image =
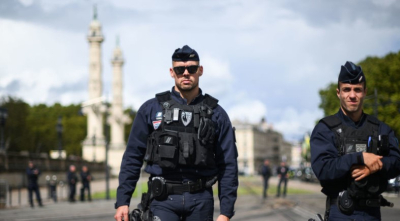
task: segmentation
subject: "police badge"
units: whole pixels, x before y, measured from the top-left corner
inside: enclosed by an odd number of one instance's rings
[[[181,113],[181,117],[182,123],[185,125],[183,126],[187,126],[191,121],[192,117],[192,112],[188,112],[182,111]]]

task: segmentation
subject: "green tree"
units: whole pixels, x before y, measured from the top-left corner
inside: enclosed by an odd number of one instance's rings
[[[3,97],[0,101],[0,106],[1,106],[7,109],[8,115],[5,125],[4,132],[4,138],[9,151],[15,151],[28,150],[32,151],[34,147],[32,145],[32,141],[30,131],[30,126],[27,121],[30,109],[29,104],[25,103],[23,100],[9,96],[7,97]]]

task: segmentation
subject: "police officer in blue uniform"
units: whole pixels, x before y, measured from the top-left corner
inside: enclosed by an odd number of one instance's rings
[[[146,195],[147,199],[142,205],[149,201],[149,210],[146,217],[150,220],[176,221],[181,220],[213,220],[214,205],[212,185],[218,180],[218,194],[220,202],[220,214],[216,220],[220,221],[229,220],[234,214],[234,206],[237,196],[238,179],[237,158],[237,150],[235,142],[234,131],[228,116],[222,107],[218,104],[218,100],[207,94],[203,95],[202,91],[199,87],[199,79],[203,72],[198,53],[186,45],[181,48],[176,49],[172,56],[172,66],[169,71],[171,76],[175,81],[175,85],[172,90],[160,93],[143,104],[138,111],[132,127],[127,145],[122,161],[117,192],[116,213],[114,217],[117,221],[128,220],[129,207],[131,196],[135,189],[143,162],[146,162],[145,171],[150,174],[148,185],[149,189]]]
[[[324,118],[317,124],[312,133],[310,142],[311,148],[311,160],[312,168],[322,187],[322,191],[327,197],[327,203],[325,215],[325,220],[381,220],[380,206],[391,206],[380,194],[387,188],[388,179],[395,177],[400,173],[399,168],[400,157],[397,139],[392,129],[386,124],[363,112],[363,103],[367,90],[365,77],[361,67],[347,61],[341,68],[338,81],[337,95],[340,101],[340,109],[336,114]]]

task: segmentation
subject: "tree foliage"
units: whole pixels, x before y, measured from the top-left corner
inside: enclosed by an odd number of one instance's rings
[[[8,110],[8,115],[5,126],[4,134],[9,151],[17,152],[22,151],[27,151],[31,153],[36,153],[43,152],[48,153],[52,150],[58,150],[59,144],[59,137],[56,129],[59,116],[61,117],[63,130],[61,135],[62,147],[69,155],[81,156],[82,152],[82,141],[85,139],[87,131],[87,117],[81,114],[81,108],[80,104],[72,104],[65,107],[58,103],[51,106],[44,104],[39,104],[31,106],[20,99],[11,97],[5,97],[0,100],[0,105]],[[131,124],[125,126],[125,138],[129,135]],[[135,113],[130,108],[124,113]]]
[[[390,53],[383,57],[368,57],[357,64],[361,66],[366,77],[367,87],[367,96],[364,101],[364,112],[373,115],[377,114],[378,119],[389,125],[396,133],[396,135],[400,134],[400,51],[397,53]],[[322,101],[319,107],[323,110],[326,116],[336,113],[339,107],[339,101],[336,95],[337,82],[331,84],[326,88],[319,91],[320,96]],[[375,91],[377,92],[377,96],[375,95]]]

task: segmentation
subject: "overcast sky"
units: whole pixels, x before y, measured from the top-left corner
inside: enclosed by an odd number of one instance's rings
[[[200,80],[200,87],[206,92],[219,99],[219,103],[228,113],[232,121],[238,119],[250,122],[259,122],[262,116],[289,140],[299,139],[306,132],[311,131],[316,120],[323,117],[318,91],[336,80],[341,66],[347,61],[359,62],[368,56],[380,56],[400,50],[400,0],[338,0],[334,1],[310,0],[279,0],[274,1],[258,0],[205,0],[199,1],[173,0],[0,0],[0,96],[10,95],[18,97],[31,104],[46,103],[51,105],[57,102],[64,104],[79,103],[88,99],[89,58],[88,43],[86,38],[93,15],[93,4],[97,5],[98,16],[105,39],[102,45],[104,96],[112,97],[111,85],[112,79],[111,59],[117,36],[120,36],[120,45],[125,59],[123,89],[124,106],[138,109],[140,105],[156,93],[168,90],[174,85],[169,75],[172,54],[175,49],[187,44],[199,53],[204,72]]]

